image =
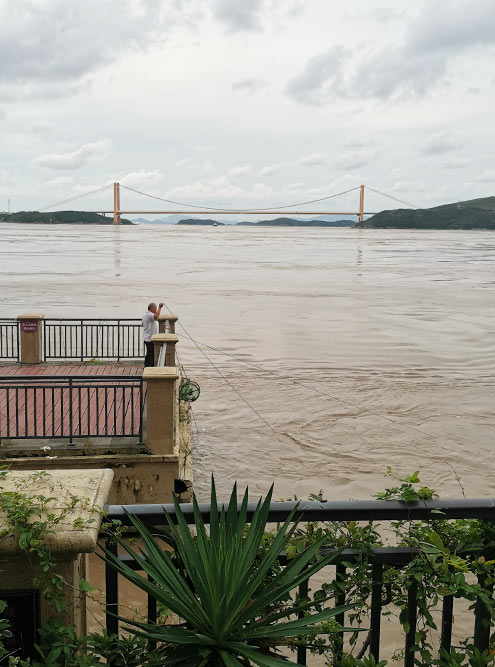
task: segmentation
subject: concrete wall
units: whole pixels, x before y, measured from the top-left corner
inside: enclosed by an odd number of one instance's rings
[[[42,468],[49,470],[76,470],[99,469],[104,468],[113,470],[114,478],[109,497],[108,504],[167,503],[171,503],[176,485],[181,491],[185,485],[188,490],[178,494],[179,500],[185,502],[190,498],[190,480],[181,476],[181,467],[184,472],[185,468],[180,455],[124,454],[115,455],[71,456],[61,456],[54,459],[35,457],[12,458],[2,459],[4,463],[14,470],[36,470]],[[181,480],[185,483],[177,485],[175,480]],[[187,442],[187,435],[183,436]],[[186,470],[190,472],[190,467]]]

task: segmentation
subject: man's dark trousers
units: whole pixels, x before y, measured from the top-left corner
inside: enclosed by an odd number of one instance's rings
[[[153,342],[149,341],[145,341],[146,351],[145,361],[144,366],[146,367],[150,367],[154,366],[154,346]]]

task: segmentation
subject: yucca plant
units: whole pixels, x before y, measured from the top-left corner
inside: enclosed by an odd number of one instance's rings
[[[149,578],[142,576],[107,551],[106,559],[118,572],[180,617],[182,623],[177,626],[152,625],[121,618],[132,632],[160,644],[162,660],[159,664],[181,667],[237,667],[254,664],[264,667],[292,664],[277,651],[278,647],[290,646],[302,636],[309,647],[319,634],[319,624],[351,608],[347,605],[315,611],[314,607],[326,600],[306,601],[295,606],[289,593],[332,561],[334,554],[317,559],[323,540],[317,541],[283,568],[277,568],[277,561],[297,526],[296,509],[275,534],[270,544],[262,549],[272,494],[272,488],[265,499],[258,502],[251,523],[247,527],[248,490],[244,494],[239,508],[235,485],[227,509],[218,509],[215,487],[212,479],[210,529],[207,533],[195,496],[193,500],[196,536],[191,533],[178,502],[174,500],[176,519],[166,514],[168,530],[158,538],[136,517],[129,513],[129,519],[141,538],[142,548],[137,552],[118,537],[118,542],[132,557]],[[161,548],[160,539],[164,539],[173,549],[165,551]]]

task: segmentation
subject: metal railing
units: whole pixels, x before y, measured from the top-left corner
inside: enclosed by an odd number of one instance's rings
[[[40,376],[22,377],[0,376],[0,439],[67,439],[70,445],[75,438],[120,437],[135,437],[142,444],[144,395],[142,378],[137,376]]]
[[[69,318],[65,319],[43,319],[44,347],[44,359],[77,359],[82,361],[86,359],[134,359],[144,356],[144,347],[141,320],[133,319],[76,319]]]
[[[0,359],[6,359],[19,360],[19,325],[17,320],[15,319],[0,318]]]
[[[335,521],[430,521],[452,519],[481,519],[495,522],[495,499],[464,499],[460,500],[437,500],[406,504],[399,501],[302,502],[298,504],[302,521],[330,522]],[[369,651],[377,663],[380,656],[380,642],[382,611],[390,601],[387,594],[387,585],[384,581],[384,569],[391,566],[400,569],[418,554],[414,549],[388,547],[374,549],[367,557],[370,564],[372,575]],[[118,521],[124,526],[129,526],[128,513],[135,515],[150,526],[162,526],[166,524],[164,509],[171,517],[175,517],[174,505],[151,505],[109,506],[107,519]],[[118,573],[106,564],[106,619],[107,631],[112,634],[119,632],[118,610],[119,606]],[[409,630],[404,638],[404,666],[411,667],[415,664],[415,638],[418,608],[416,587],[412,584],[407,592],[407,606]],[[335,605],[343,605],[346,599],[345,585],[348,566],[363,556],[362,552],[347,549],[337,557],[332,565],[326,566],[334,569],[334,581],[339,583],[335,597]],[[474,612],[474,644],[482,651],[489,647],[490,633],[490,615],[482,601],[478,599]],[[454,609],[454,599],[452,595],[444,595],[442,602],[442,615],[440,639],[438,647],[450,651],[452,643],[452,629]],[[297,504],[293,502],[275,502],[270,505],[269,522],[283,523]],[[156,624],[157,616],[156,601],[148,596],[148,622]],[[194,524],[193,504],[182,504],[181,508],[187,522]],[[303,665],[307,664],[307,649],[301,646],[297,650],[297,662]],[[200,511],[204,521],[209,524],[210,504],[200,504]],[[134,569],[139,569],[137,564],[128,554],[118,554],[120,559]],[[109,533],[105,547],[117,555],[118,551],[116,542]],[[308,593],[308,581],[299,586],[299,597],[304,598]],[[253,515],[256,504],[250,503],[248,513],[248,523]],[[345,625],[345,614],[340,614],[336,619],[339,624]],[[487,584],[485,588],[487,595],[492,596],[494,587]],[[403,633],[402,628],[398,623],[397,633]],[[342,645],[344,637],[340,632]],[[484,586],[483,579],[478,580]]]

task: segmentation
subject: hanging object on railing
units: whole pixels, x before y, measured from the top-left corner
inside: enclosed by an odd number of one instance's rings
[[[191,402],[196,401],[200,394],[200,387],[198,383],[191,380],[187,378],[183,378],[179,390],[179,398],[184,401]]]

